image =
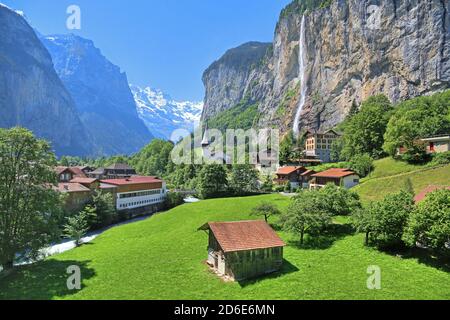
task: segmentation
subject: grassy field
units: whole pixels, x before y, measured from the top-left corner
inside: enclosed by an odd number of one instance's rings
[[[282,232],[278,233],[288,244],[285,250],[285,262],[281,272],[252,281],[237,283],[225,283],[210,272],[204,261],[207,255],[207,234],[196,229],[208,221],[225,221],[249,219],[250,209],[263,200],[271,201],[284,209],[290,200],[277,194],[256,197],[210,200],[181,206],[143,221],[111,229],[100,236],[92,243],[48,259],[32,266],[23,267],[8,277],[0,280],[0,299],[217,299],[416,299],[450,299],[450,279],[449,266],[432,258],[421,252],[410,253],[403,257],[363,247],[363,235],[354,235],[348,225],[346,217],[337,217],[334,232],[319,239],[309,239],[303,247],[298,247],[298,237]],[[66,268],[72,265],[79,265],[82,271],[83,287],[81,291],[68,291],[66,287]],[[382,290],[368,290],[366,286],[367,268],[372,265],[380,266],[382,273]]]
[[[375,161],[375,169],[370,176],[363,179],[361,184],[353,189],[360,195],[364,203],[375,200],[380,200],[385,196],[391,192],[395,192],[405,186],[407,179],[411,180],[415,192],[417,193],[430,185],[450,185],[450,165],[435,167],[410,165],[406,163],[394,160],[390,158]]]

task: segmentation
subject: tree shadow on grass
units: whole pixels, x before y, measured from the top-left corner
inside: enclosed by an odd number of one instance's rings
[[[285,259],[283,259],[283,264],[281,270],[268,274],[253,278],[238,281],[239,284],[242,288],[251,285],[255,284],[268,279],[273,279],[281,277],[285,275],[299,271],[299,269],[294,265]]]
[[[329,248],[337,241],[346,237],[346,236],[354,234],[354,227],[350,224],[333,224],[326,229],[317,234],[309,235],[305,235],[304,243],[302,245],[299,240],[294,240],[288,241],[288,245],[291,246],[306,250],[324,250]]]
[[[429,266],[442,271],[450,273],[450,254],[448,253],[435,252],[431,250],[422,248],[405,248],[401,249],[387,249],[381,250],[390,255],[402,258],[403,259],[417,259],[419,263]]]
[[[74,273],[68,273],[68,268],[72,266],[76,266],[80,268],[81,278],[81,291],[84,287],[84,281],[95,276],[95,271],[88,267],[89,261],[61,261],[51,259],[38,262],[32,265],[22,266],[12,270],[10,274],[0,279],[0,299],[5,300],[48,300],[56,298],[61,298],[75,294],[80,290],[69,290],[67,286],[67,280]]]

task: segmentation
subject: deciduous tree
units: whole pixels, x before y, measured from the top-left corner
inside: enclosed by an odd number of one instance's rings
[[[57,181],[53,168],[56,164],[56,160],[47,141],[36,139],[30,131],[20,128],[14,128],[9,130],[0,129],[0,265],[7,269],[12,267],[15,255],[23,253],[35,258],[39,254],[39,250],[51,242],[58,233],[57,225],[61,217],[61,205],[59,194],[50,187]]]
[[[267,202],[263,202],[254,208],[253,207],[251,214],[255,216],[264,216],[266,222],[268,222],[269,217],[281,214],[281,213],[277,206],[271,203]]]

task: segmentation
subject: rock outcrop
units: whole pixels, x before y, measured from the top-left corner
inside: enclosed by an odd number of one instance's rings
[[[300,130],[308,128],[319,129],[331,128],[343,120],[354,102],[359,103],[371,95],[384,94],[394,103],[420,95],[427,95],[450,87],[450,6],[448,0],[401,0],[334,0],[326,7],[305,11],[303,1],[295,1],[284,10],[277,25],[273,45],[258,62],[251,61],[255,68],[247,66],[246,73],[236,72],[234,68],[227,68],[220,61],[216,62],[205,72],[204,79],[206,91],[203,119],[207,119],[234,105],[247,96],[250,103],[258,103],[259,112],[258,127],[278,126],[285,133],[294,127],[295,114],[299,105],[300,92],[299,53],[300,34],[302,16],[305,15],[305,75],[307,87],[306,102],[300,117]],[[230,84],[239,85],[240,90],[226,90]],[[229,79],[237,79],[235,83]]]
[[[58,155],[83,155],[90,154],[93,148],[88,134],[78,116],[73,99],[60,80],[53,67],[52,60],[49,54],[25,19],[19,14],[4,6],[0,5],[0,127],[7,128],[18,126],[25,127],[33,131],[36,136],[48,140]]]
[[[137,151],[150,142],[153,136],[139,117],[134,99],[129,86],[126,74],[104,57],[100,51],[91,40],[70,34],[64,35],[41,36],[41,40],[51,54],[56,71],[73,98],[82,122],[92,138],[95,149],[93,156],[123,154],[131,154]]]

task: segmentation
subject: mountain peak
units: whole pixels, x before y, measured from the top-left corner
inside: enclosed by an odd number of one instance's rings
[[[136,104],[138,113],[140,117],[144,122],[149,130],[158,138],[170,139],[173,132],[178,129],[183,129],[192,132],[199,122],[203,108],[203,102],[181,101],[177,101],[171,98],[171,96],[158,89],[147,86],[142,88],[138,86],[130,84],[130,88],[133,94]]]

